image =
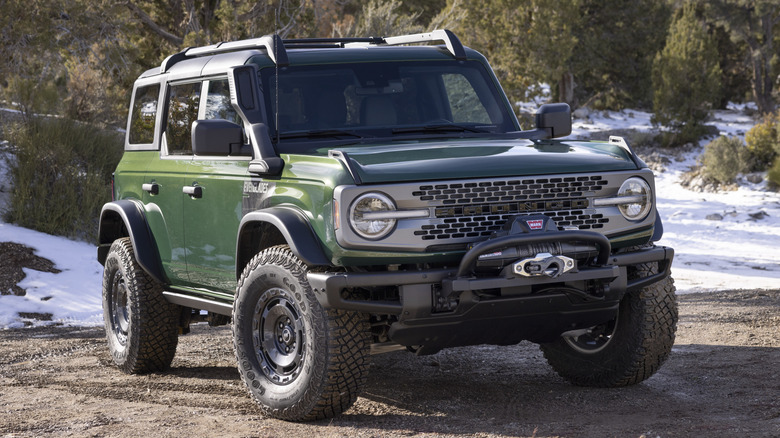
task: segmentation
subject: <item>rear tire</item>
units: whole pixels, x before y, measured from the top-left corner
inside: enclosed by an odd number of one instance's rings
[[[104,323],[109,350],[116,365],[125,373],[142,373],[165,370],[169,367],[175,354],[178,340],[178,319],[180,312],[178,306],[168,303],[162,295],[163,289],[162,285],[150,277],[136,261],[132,244],[129,238],[115,240],[110,249],[104,266],[102,295]]]
[[[307,268],[286,246],[276,246],[261,252],[252,259],[241,275],[233,308],[233,332],[234,346],[240,374],[250,393],[265,414],[275,418],[294,421],[308,421],[336,416],[350,407],[355,401],[367,378],[371,337],[368,318],[362,313],[323,309],[317,300],[306,276]]]
[[[589,332],[576,336],[563,337],[553,342],[540,345],[546,359],[558,374],[576,385],[600,387],[619,387],[635,384],[645,380],[654,374],[669,356],[675,337],[678,314],[674,283],[671,277],[666,278],[637,292],[626,294],[620,304],[618,314],[615,320],[591,328]],[[629,274],[631,278],[642,278],[657,272],[657,263],[650,263],[635,266]]]

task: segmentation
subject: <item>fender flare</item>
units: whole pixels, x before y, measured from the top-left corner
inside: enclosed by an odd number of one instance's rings
[[[651,242],[656,242],[662,239],[664,231],[662,220],[660,215],[656,210],[656,217],[655,221],[653,234],[651,238]]]
[[[133,200],[120,200],[104,204],[101,213],[98,234],[97,258],[101,265],[105,263],[111,244],[117,239],[123,237],[130,237],[137,262],[154,280],[163,283],[167,283],[155,240],[148,225],[144,211],[140,203]]]
[[[242,247],[242,239],[248,226],[259,223],[269,224],[278,229],[293,253],[306,264],[310,266],[328,266],[332,264],[329,258],[325,256],[319,240],[305,216],[294,208],[276,206],[248,213],[243,217],[239,226],[237,239],[236,270],[238,276],[243,268],[241,261],[242,257],[239,252]]]

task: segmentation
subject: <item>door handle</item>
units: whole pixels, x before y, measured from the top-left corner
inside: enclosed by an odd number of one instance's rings
[[[142,189],[150,194],[155,195],[159,194],[159,185],[156,183],[146,183],[142,184]]]
[[[203,193],[202,188],[201,186],[184,186],[182,189],[183,192],[193,198],[201,198]]]

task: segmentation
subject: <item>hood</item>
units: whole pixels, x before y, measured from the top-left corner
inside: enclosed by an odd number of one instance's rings
[[[537,141],[523,140],[466,139],[431,142],[399,143],[342,148],[338,149],[344,156],[356,177],[360,178],[360,183],[378,183],[496,177],[630,170],[639,168],[627,150],[617,145],[604,142],[574,141]]]

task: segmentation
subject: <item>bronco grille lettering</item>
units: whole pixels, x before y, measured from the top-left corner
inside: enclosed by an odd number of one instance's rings
[[[580,210],[588,208],[589,204],[588,199],[570,199],[566,200],[542,201],[511,202],[513,203],[458,206],[439,207],[435,209],[435,216],[438,218],[443,218],[500,214],[522,213],[552,211],[571,210]]]

